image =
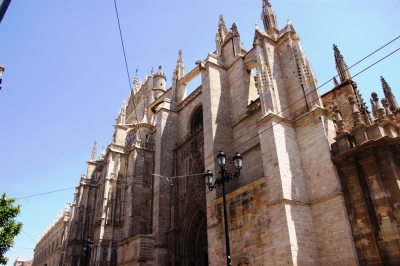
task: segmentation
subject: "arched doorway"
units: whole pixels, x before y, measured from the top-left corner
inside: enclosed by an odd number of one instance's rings
[[[182,238],[182,259],[183,265],[188,266],[204,266],[208,265],[208,255],[207,232],[207,225],[206,212],[205,207],[198,203],[193,203],[191,210],[187,214],[185,218],[183,223]]]

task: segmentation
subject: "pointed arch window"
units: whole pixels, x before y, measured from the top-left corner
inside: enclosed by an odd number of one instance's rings
[[[192,117],[190,123],[190,131],[193,132],[194,132],[198,130],[203,127],[203,115],[202,106],[200,106],[193,112]]]

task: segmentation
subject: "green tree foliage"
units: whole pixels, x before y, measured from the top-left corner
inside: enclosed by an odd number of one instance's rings
[[[6,264],[8,260],[4,255],[14,243],[14,237],[20,233],[22,229],[22,223],[14,220],[14,219],[20,212],[20,205],[14,206],[15,198],[6,199],[6,194],[3,194],[0,200],[0,264]]]

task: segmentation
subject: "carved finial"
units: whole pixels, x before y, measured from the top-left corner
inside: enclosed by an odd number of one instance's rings
[[[341,54],[339,50],[335,44],[333,44],[334,54],[336,66],[337,71],[340,78],[341,82],[343,82],[351,78],[351,76],[347,66],[342,55]]]
[[[142,122],[140,123],[148,123],[147,114],[147,109],[148,108],[144,107],[143,114]]]
[[[152,66],[150,73],[151,76],[155,75],[154,74],[154,70]]]
[[[333,78],[334,85],[335,87],[339,85],[338,82],[336,78],[336,76],[334,77]]]
[[[181,79],[184,75],[184,65],[182,56],[182,52],[180,49],[178,52],[178,56],[177,63],[176,67],[174,71],[176,71],[176,79]]]
[[[105,153],[104,150],[104,145],[102,145],[102,147],[99,157],[100,162],[102,160],[104,160]]]
[[[176,69],[173,70],[172,81],[175,82],[177,78],[177,73]]]
[[[263,21],[264,25],[264,29],[266,32],[272,28],[278,29],[277,21],[276,20],[276,16],[274,12],[271,7],[271,4],[267,1],[269,0],[263,0],[263,4],[261,18]]]
[[[81,179],[85,179],[86,178],[85,174],[82,173],[81,175]]]
[[[178,57],[177,62],[179,62],[177,63],[182,62],[182,52],[180,49],[178,52]]]
[[[370,102],[373,116],[375,119],[377,118],[376,113],[376,107],[374,102],[372,98],[370,98]]]
[[[219,16],[218,29],[218,33],[220,37],[222,43],[223,42],[224,42],[228,34],[228,30],[227,29],[224,21],[223,16],[221,13]]]
[[[394,121],[395,120],[395,116],[394,115],[391,111],[390,109],[388,100],[386,98],[382,98],[381,102],[384,107],[386,114],[386,119],[387,117],[390,121]]]
[[[95,139],[92,150],[91,159],[91,161],[94,161],[95,159],[96,154],[97,150],[97,139]]]
[[[333,105],[333,110],[335,113],[336,118],[336,122],[338,129],[338,133],[342,132],[345,128],[345,124],[341,115],[338,105],[334,104],[336,105]]]
[[[0,91],[2,87],[1,85],[2,81],[2,75],[5,69],[4,66],[0,65]]]
[[[239,37],[240,35],[238,32],[238,31],[237,27],[235,23],[233,23],[231,29],[231,36],[234,37]]]
[[[133,86],[132,90],[134,94],[137,92],[139,87],[138,78],[139,77],[135,76],[133,82]]]
[[[163,75],[162,68],[161,64],[158,69],[157,75],[158,74],[159,75]]]
[[[379,122],[385,120],[385,110],[382,106],[377,95],[377,93],[373,92],[371,95],[372,99],[374,102],[376,110],[376,116]]]
[[[354,121],[354,125],[356,125],[362,123],[362,117],[358,108],[357,105],[355,98],[353,96],[349,95],[348,98],[349,101],[352,106],[352,116]]]
[[[66,212],[68,211],[68,208],[70,204],[69,201],[67,201],[65,206],[64,207],[63,211]]]
[[[399,108],[397,101],[391,90],[390,86],[389,85],[381,75],[381,81],[384,94],[385,98],[387,99],[389,104],[389,109],[390,107],[391,111],[395,112],[400,109]]]
[[[271,7],[271,5],[268,0],[263,0],[263,7],[267,6],[270,7]]]

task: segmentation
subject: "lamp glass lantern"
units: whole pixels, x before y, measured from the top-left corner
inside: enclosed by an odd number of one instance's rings
[[[206,174],[205,172],[205,179],[206,185],[212,185],[213,179],[213,174],[210,170],[207,170]]]
[[[219,166],[223,167],[225,166],[226,156],[223,151],[220,151],[217,156],[218,161],[219,165]]]
[[[243,168],[242,167],[243,158],[240,154],[236,152],[236,153],[233,158],[234,163],[236,168],[239,169]]]

